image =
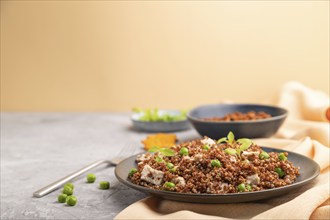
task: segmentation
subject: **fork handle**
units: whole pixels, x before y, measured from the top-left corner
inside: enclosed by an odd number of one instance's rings
[[[100,160],[93,163],[66,176],[54,182],[49,185],[42,188],[33,193],[33,196],[38,198],[42,197],[51,192],[59,188],[68,182],[86,172],[102,164],[106,163],[112,165],[111,161],[107,160]]]

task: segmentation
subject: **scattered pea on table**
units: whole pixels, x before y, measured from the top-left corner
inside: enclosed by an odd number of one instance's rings
[[[110,183],[106,181],[101,181],[99,184],[99,188],[102,189],[109,189],[110,187]]]
[[[88,175],[87,173],[86,180],[87,178],[87,183],[94,183],[96,179],[96,176],[94,174],[90,173]]]
[[[77,202],[77,198],[75,196],[71,195],[72,196],[68,196],[66,199],[66,204],[70,206],[75,206]]]
[[[70,183],[67,183],[63,186],[66,187],[71,187],[69,188],[74,189],[74,187],[73,183],[69,182]]]
[[[68,195],[69,196],[73,194],[73,189],[72,188],[68,186],[64,186],[62,193]]]
[[[67,195],[65,194],[60,194],[58,197],[58,202],[61,203],[65,203],[66,201]]]

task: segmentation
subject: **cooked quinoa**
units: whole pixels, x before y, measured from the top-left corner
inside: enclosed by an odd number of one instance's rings
[[[249,144],[248,148],[243,150],[237,150],[243,145],[239,140],[230,142],[218,143],[214,140],[204,136],[204,139],[187,142],[179,144],[171,148],[174,154],[173,156],[164,156],[161,152],[141,154],[137,158],[137,170],[129,174],[128,178],[135,184],[154,189],[171,191],[183,193],[197,193],[220,194],[266,190],[292,184],[296,179],[299,174],[299,167],[295,167],[291,162],[287,160],[288,152],[279,153],[275,152],[265,153],[260,147],[253,143]]]
[[[261,111],[257,112],[253,111],[250,111],[246,113],[240,112],[235,112],[229,113],[222,117],[215,117],[203,118],[203,120],[208,121],[242,121],[253,120],[257,120],[271,118],[272,116],[268,113]]]

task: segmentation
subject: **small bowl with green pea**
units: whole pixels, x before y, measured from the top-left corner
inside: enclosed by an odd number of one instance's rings
[[[186,111],[180,110],[174,110],[156,109],[158,108],[150,109],[143,109],[134,108],[131,118],[134,128],[138,130],[152,132],[170,132],[190,129],[191,126],[186,116]]]

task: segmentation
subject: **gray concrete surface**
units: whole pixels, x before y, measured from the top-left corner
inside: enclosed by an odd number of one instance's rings
[[[33,198],[32,193],[42,187],[96,160],[113,157],[123,148],[133,144],[136,150],[128,153],[133,154],[143,151],[140,142],[149,133],[139,132],[132,129],[129,114],[109,113],[1,113],[1,219],[112,219],[123,209],[133,203],[147,196],[138,191],[129,188],[119,183],[114,174],[114,167],[101,167],[91,171],[97,175],[97,182],[93,184],[86,184],[84,176],[73,181],[75,188],[75,194],[79,201],[75,207],[69,207],[57,202],[58,190],[42,198]],[[199,137],[193,129],[176,133],[181,141]],[[111,181],[111,190],[99,190],[97,186],[100,180]]]

